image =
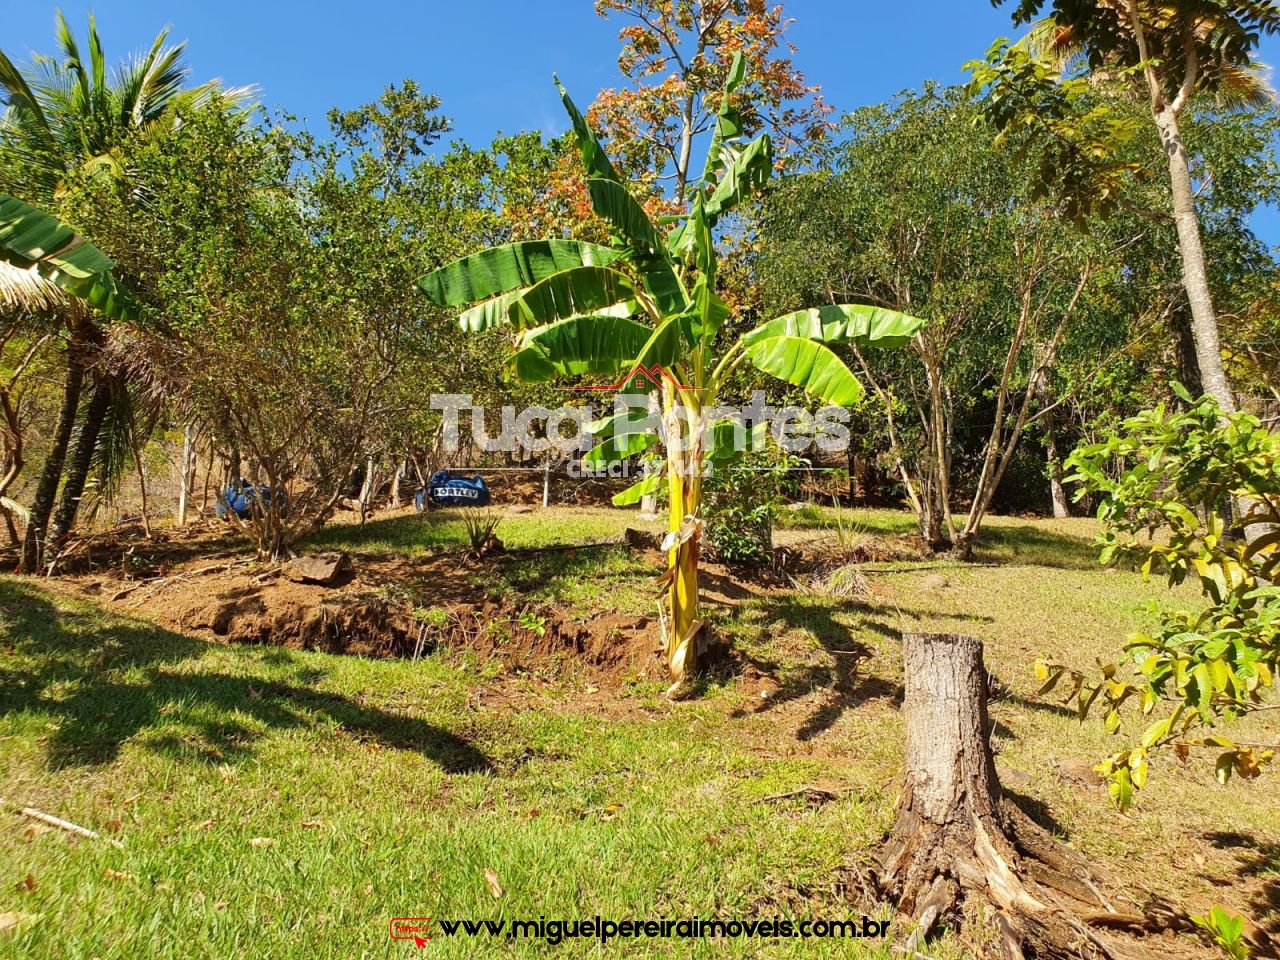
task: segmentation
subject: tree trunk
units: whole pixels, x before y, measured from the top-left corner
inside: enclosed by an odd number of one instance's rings
[[[1045,436],[1046,464],[1048,469],[1053,516],[1060,519],[1071,517],[1070,505],[1062,481],[1063,475],[1062,462],[1057,445],[1055,425],[1053,415],[1049,413],[1045,418]]]
[[[149,522],[148,509],[149,511],[147,482],[142,447],[136,432],[134,430],[132,449],[135,466],[138,474],[141,502],[141,520],[146,540],[152,540],[152,533]],[[185,486],[187,481],[184,476],[184,500],[185,498]]]
[[[1195,337],[1189,313],[1183,308],[1176,311],[1170,319],[1171,334],[1174,347],[1174,356],[1180,382],[1194,398],[1204,394],[1196,353]]]
[[[73,330],[68,348],[66,376],[62,404],[52,446],[43,467],[32,502],[29,521],[25,530],[20,570],[25,573],[35,573],[42,567],[49,519],[53,511],[67,450],[73,430],[83,384],[84,344]]]
[[[375,467],[373,457],[368,456],[364,464],[363,479],[358,496],[359,510],[359,524],[363,527],[367,518],[369,507],[369,502],[373,495],[375,482]]]
[[[57,543],[70,532],[74,524],[102,426],[113,399],[113,388],[108,380],[97,384],[87,407],[70,461],[57,513],[50,531],[49,541]]]
[[[1208,282],[1198,216],[1196,212],[1187,156],[1181,139],[1177,115],[1167,106],[1155,113],[1155,120],[1168,158],[1174,218],[1178,236],[1183,270],[1183,280],[1191,313],[1197,363],[1204,392],[1216,400],[1224,413],[1233,413],[1236,407],[1222,360],[1219,330]]]
[[[191,423],[187,423],[184,427],[182,460],[181,461],[181,485],[176,517],[177,525],[181,527],[186,525],[189,500],[193,492],[196,468],[195,433],[195,426]]]
[[[668,621],[665,625],[664,649],[672,684],[668,691],[669,696],[685,690],[707,642],[699,608],[698,564],[700,551],[702,436],[700,415],[685,406],[668,384],[664,390],[669,496],[669,530],[671,544],[668,550]]]
[[[1089,865],[1006,801],[993,762],[987,706],[988,676],[984,668],[981,641],[972,637],[932,634],[905,634],[903,640],[905,689],[906,761],[905,783],[894,830],[884,845],[873,884],[880,897],[897,904],[898,911],[916,921],[909,948],[914,949],[943,919],[956,926],[978,899],[986,907],[998,931],[998,955],[1011,959],[1117,955],[1113,946],[1069,914],[1066,904],[1086,908],[1089,915],[1107,910]]]
[[[922,477],[920,485],[918,524],[921,536],[929,547],[936,552],[944,551],[951,545],[951,541],[947,538],[943,531],[944,510],[940,502],[941,493],[938,487],[931,479]]]
[[[402,505],[401,485],[407,466],[405,459],[402,457],[398,462],[397,467],[393,476],[389,496],[388,504],[391,509],[399,509]]]

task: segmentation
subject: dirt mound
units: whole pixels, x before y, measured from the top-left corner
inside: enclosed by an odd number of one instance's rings
[[[417,631],[410,611],[402,604],[395,604],[375,596],[334,592],[323,587],[280,580],[270,584],[242,583],[203,599],[189,595],[179,599],[164,618],[183,630],[205,630],[230,642],[272,645],[378,657],[404,656],[412,651],[412,639]]]
[[[446,623],[436,628],[426,623],[422,633],[429,646],[443,646],[454,652],[470,651],[502,661],[507,668],[534,672],[549,668],[556,670],[571,664],[581,664],[604,674],[621,675],[660,667],[658,625],[648,617],[606,614],[580,620],[557,608],[528,606],[517,609],[491,600],[479,605],[456,605],[448,610]]]
[[[224,642],[285,647],[380,658],[472,655],[501,662],[506,669],[542,673],[580,667],[606,678],[661,670],[658,623],[650,618],[609,613],[592,616],[576,607],[524,603],[516,597],[488,598],[475,577],[457,577],[458,555],[414,559],[361,556],[334,586],[288,579],[289,568],[267,568],[249,558],[196,566],[148,580],[121,581],[110,567],[93,578],[62,578],[61,583],[72,592],[106,602],[130,614],[143,613],[170,628]],[[501,569],[503,557],[468,562],[472,570]]]

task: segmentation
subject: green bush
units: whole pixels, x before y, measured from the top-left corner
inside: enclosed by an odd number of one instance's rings
[[[705,481],[706,511],[706,541],[713,556],[725,563],[754,564],[767,562],[772,557],[772,530],[774,513],[780,501],[798,491],[797,474],[790,469],[806,462],[779,450],[765,450],[749,454],[733,464],[715,466]]]

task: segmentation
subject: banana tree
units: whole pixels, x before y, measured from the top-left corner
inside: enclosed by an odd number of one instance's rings
[[[735,94],[746,68],[739,54],[729,71],[702,174],[685,199],[689,212],[670,219],[670,229],[660,230],[624,183],[574,103],[556,80],[581,154],[593,209],[611,227],[611,246],[561,239],[506,244],[460,259],[419,279],[418,286],[435,304],[464,308],[458,319],[464,331],[479,332],[505,323],[515,329],[515,350],[510,362],[517,378],[533,382],[584,375],[624,375],[661,369],[662,376],[635,376],[628,388],[661,391],[662,430],[635,433],[628,415],[616,414],[592,425],[600,442],[583,458],[593,468],[662,448],[661,467],[613,498],[616,505],[632,504],[665,484],[669,502],[664,650],[672,679],[679,684],[689,675],[706,640],[697,597],[703,465],[708,459],[718,468],[730,465],[743,440],[713,413],[721,388],[744,363],[801,388],[825,403],[851,407],[864,397],[861,384],[832,348],[849,341],[867,347],[892,347],[907,344],[922,322],[903,314],[863,305],[834,305],[788,313],[751,329],[724,348],[716,339],[731,310],[716,293],[716,254],[712,234],[719,220],[760,189],[773,173],[773,155],[767,133],[747,141]]]
[[[108,316],[118,319],[134,319],[138,313],[136,303],[117,283],[113,276],[114,262],[69,226],[56,218],[13,197],[0,194],[0,262],[6,269],[0,277],[0,294],[16,307],[48,307],[57,305],[60,300],[54,288],[63,290]]]

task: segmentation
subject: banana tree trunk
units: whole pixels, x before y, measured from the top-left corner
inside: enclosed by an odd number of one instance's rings
[[[668,530],[673,543],[668,552],[669,583],[668,594],[670,621],[665,642],[665,653],[673,684],[681,684],[692,675],[697,666],[702,624],[699,611],[698,562],[700,542],[702,440],[695,409],[680,402],[672,388],[667,386],[665,393],[668,476],[670,508]]]

